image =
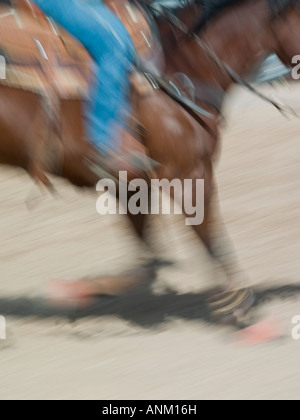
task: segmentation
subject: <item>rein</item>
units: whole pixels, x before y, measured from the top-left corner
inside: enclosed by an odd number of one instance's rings
[[[180,30],[184,35],[184,39],[193,39],[201,48],[204,51],[212,58],[219,68],[226,72],[232,81],[245,88],[258,97],[264,101],[270,104],[276,108],[281,114],[285,116],[290,115],[298,117],[295,111],[290,107],[286,106],[284,107],[274,100],[263,94],[256,89],[253,85],[249,83],[244,79],[237,73],[225,62],[217,56],[211,48],[199,37],[196,32],[190,30],[185,23],[180,20],[175,14],[169,11],[166,7],[162,7],[163,13],[162,17],[163,17],[174,27]]]

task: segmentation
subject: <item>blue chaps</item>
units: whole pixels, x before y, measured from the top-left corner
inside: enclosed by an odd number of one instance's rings
[[[86,133],[88,138],[99,151],[104,154],[111,149],[116,148],[118,136],[118,127],[126,126],[128,115],[130,111],[129,90],[129,77],[135,57],[135,50],[131,38],[119,18],[100,0],[34,0],[41,10],[55,21],[81,42],[93,59],[93,71],[94,77],[90,87],[90,96],[84,110]]]

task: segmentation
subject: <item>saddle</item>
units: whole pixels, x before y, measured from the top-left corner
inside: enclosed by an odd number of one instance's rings
[[[81,44],[62,28],[55,24],[52,19],[48,18],[36,7],[29,3],[23,2],[14,9],[4,5],[0,6],[0,55],[2,59],[0,63],[0,84],[15,88],[32,91],[44,95],[48,95],[50,89],[59,99],[83,99],[87,96],[91,72],[90,68],[91,60],[90,56]],[[154,42],[146,15],[143,11],[126,0],[106,0],[107,4],[120,18],[130,34],[140,57],[144,60],[153,60]],[[1,64],[5,66],[5,70],[1,68]]]
[[[88,95],[89,80],[92,76],[91,67],[91,58],[83,46],[62,28],[57,25],[30,2],[19,1],[15,8],[0,4],[0,84],[10,89],[22,90],[37,93],[41,99],[41,106],[44,111],[45,121],[36,139],[36,146],[31,161],[31,175],[39,185],[43,185],[53,191],[53,187],[45,172],[60,173],[64,157],[61,139],[61,102],[67,100],[84,100]],[[155,43],[145,12],[126,0],[107,0],[107,4],[120,18],[131,35],[137,51],[141,58],[146,61],[156,61]],[[149,83],[137,73],[132,79],[133,95],[149,92]],[[130,123],[131,130],[137,130],[139,125],[132,116]]]

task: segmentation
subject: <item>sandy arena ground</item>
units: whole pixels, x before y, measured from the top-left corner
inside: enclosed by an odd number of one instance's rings
[[[257,315],[273,318],[280,326],[283,336],[278,340],[256,345],[243,345],[230,328],[210,326],[201,310],[202,292],[213,280],[213,274],[204,250],[178,216],[153,217],[152,238],[160,255],[175,262],[172,266],[162,268],[156,280],[121,298],[106,298],[95,303],[90,310],[78,314],[76,321],[70,322],[74,312],[45,309],[38,298],[50,279],[71,279],[125,270],[139,263],[140,249],[125,220],[120,216],[98,216],[95,208],[96,196],[90,193],[80,193],[59,179],[54,181],[61,195],[61,200],[40,196],[25,173],[14,169],[0,167],[0,314],[6,316],[7,340],[0,340],[0,399],[296,399],[300,398],[300,341],[291,339],[292,317],[300,313],[300,163],[300,121],[296,119],[287,120],[271,107],[247,93],[238,90],[233,93],[226,108],[227,126],[224,130],[222,156],[217,169],[222,211],[241,263],[258,293]],[[299,88],[276,87],[274,92],[299,109]],[[28,211],[24,203],[30,194],[36,197],[34,210]]]

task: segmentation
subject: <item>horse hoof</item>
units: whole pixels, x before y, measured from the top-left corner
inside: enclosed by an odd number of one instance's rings
[[[213,321],[216,322],[228,325],[237,325],[247,314],[253,306],[255,299],[254,293],[253,289],[249,288],[246,288],[229,291],[222,291],[211,293],[207,300],[207,304],[209,312]]]
[[[51,280],[47,285],[44,295],[46,301],[48,305],[55,306],[74,308],[74,307],[83,308],[89,306],[93,301],[89,291],[87,283],[84,281],[75,281],[69,282],[61,280]]]
[[[235,333],[235,337],[238,344],[243,345],[254,345],[272,341],[277,340],[283,337],[283,330],[281,325],[279,321],[275,319],[270,318],[266,318],[258,321],[258,322],[251,324]]]

